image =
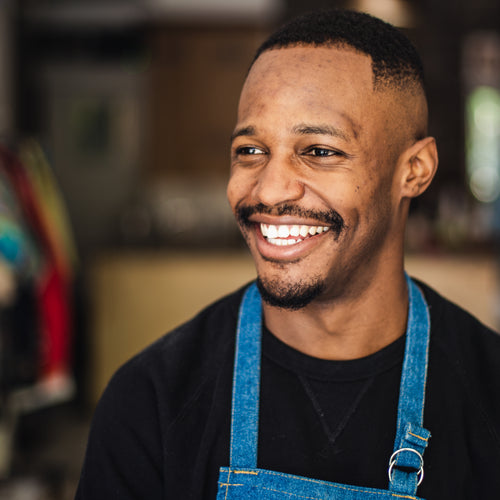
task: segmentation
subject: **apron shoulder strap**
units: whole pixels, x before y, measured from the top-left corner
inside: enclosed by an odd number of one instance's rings
[[[252,283],[246,291],[241,304],[236,335],[236,341],[233,379],[230,454],[230,467],[257,468],[258,429],[259,411],[262,315],[261,298],[255,283]]]

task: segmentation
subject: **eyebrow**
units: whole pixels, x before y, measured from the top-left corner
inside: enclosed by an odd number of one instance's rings
[[[318,125],[300,124],[292,128],[292,133],[299,135],[328,135],[334,137],[338,137],[346,141],[349,141],[349,136],[339,128],[328,125]],[[235,130],[230,137],[232,143],[237,137],[246,136],[251,136],[256,134],[256,130],[254,126],[247,126]]]
[[[244,136],[248,136],[255,135],[256,132],[255,127],[251,126],[246,126],[248,127],[244,127],[237,129],[232,133],[230,139],[232,143],[237,137]]]
[[[292,133],[300,135],[327,135],[340,138],[346,141],[350,141],[348,135],[342,130],[338,128],[328,125],[318,125],[300,124],[292,128]]]

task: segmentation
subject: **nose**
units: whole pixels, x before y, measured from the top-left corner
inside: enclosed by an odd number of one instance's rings
[[[255,200],[267,206],[273,206],[297,200],[303,197],[305,188],[303,183],[301,182],[298,170],[291,159],[280,156],[271,156],[266,164],[259,170],[257,179],[252,193]]]

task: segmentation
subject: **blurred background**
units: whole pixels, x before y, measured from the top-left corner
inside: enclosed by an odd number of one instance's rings
[[[0,0],[0,499],[73,499],[93,408],[113,371],[133,354],[219,296],[253,278],[255,272],[225,200],[229,160],[229,137],[234,125],[238,95],[255,48],[277,26],[290,17],[316,7],[347,7],[371,13],[401,27],[415,43],[424,61],[430,110],[430,133],[437,138],[441,166],[432,187],[413,205],[407,235],[407,269],[497,329],[499,325],[498,246],[500,223],[500,3],[493,0],[103,0]]]

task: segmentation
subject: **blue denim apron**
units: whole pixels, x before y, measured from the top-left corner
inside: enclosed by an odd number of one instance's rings
[[[257,468],[257,455],[260,385],[261,339],[262,317],[260,295],[254,282],[245,293],[240,308],[237,332],[233,386],[230,453],[230,467],[220,467],[217,500],[249,500],[256,499],[279,500],[322,500],[331,499],[348,500],[419,499],[415,495],[418,486],[423,478],[423,454],[431,433],[422,427],[428,357],[428,349],[430,330],[430,319],[427,305],[421,291],[407,275],[409,295],[409,312],[406,336],[405,352],[401,377],[397,425],[394,452],[388,461],[388,490],[369,488],[340,484]]]

